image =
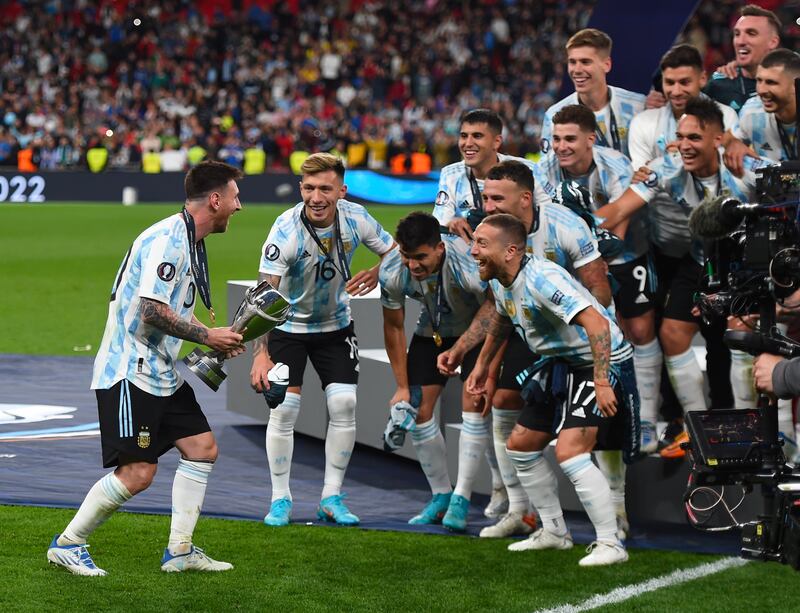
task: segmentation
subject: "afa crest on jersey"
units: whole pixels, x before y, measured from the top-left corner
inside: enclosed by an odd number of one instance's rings
[[[151,440],[151,436],[148,428],[144,427],[140,431],[137,438],[137,443],[140,448],[145,449],[149,447]]]

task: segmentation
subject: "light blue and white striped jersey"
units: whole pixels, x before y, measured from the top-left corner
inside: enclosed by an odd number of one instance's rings
[[[465,163],[463,160],[446,166],[441,170],[438,190],[432,215],[438,220],[441,225],[445,226],[455,217],[466,218],[470,211],[476,208]],[[498,153],[498,163],[508,160],[521,162],[528,166],[534,172],[535,165],[532,161],[522,158]],[[534,189],[534,201],[537,205],[549,200],[537,182]],[[482,194],[484,187],[484,180],[476,179],[477,186]]]
[[[601,257],[597,242],[586,222],[568,208],[553,202],[549,202],[537,207],[539,223],[535,225],[535,230],[528,234],[526,252],[530,255],[546,258],[564,268],[574,275],[575,270]]]
[[[645,110],[635,116],[630,125],[628,141],[631,161],[634,169],[640,168],[655,158],[664,156],[667,152],[667,145],[675,141],[678,121],[674,116],[670,103],[662,107]],[[735,110],[728,106],[717,102],[718,108],[722,111],[725,130],[738,130],[738,116]]]
[[[481,281],[476,263],[470,254],[470,246],[459,237],[451,235],[444,235],[445,255],[442,277],[444,303],[438,333],[443,337],[458,337],[468,328],[476,311],[485,300],[488,283]],[[382,259],[380,267],[381,304],[388,309],[396,310],[404,307],[406,296],[423,303],[415,334],[431,338],[433,334],[430,318],[437,306],[438,273],[420,281],[413,279],[408,268],[403,265],[399,249],[394,249]]]
[[[625,89],[608,85],[611,96],[610,104],[595,112],[595,116],[598,127],[605,137],[605,143],[599,142],[602,146],[612,147],[614,139],[610,133],[611,115],[609,111],[613,111],[620,146],[619,151],[625,155],[629,155],[628,139],[629,128],[632,118],[645,108],[646,96]],[[548,108],[544,117],[541,134],[541,149],[543,153],[548,153],[551,149],[553,126],[552,118],[562,107],[579,104],[577,92],[573,93]]]
[[[517,332],[527,343],[532,352],[543,356],[562,358],[574,366],[592,365],[594,360],[588,336],[584,328],[572,323],[575,316],[588,307],[594,307],[608,322],[611,335],[611,363],[618,363],[633,356],[633,350],[630,344],[625,340],[612,315],[583,286],[561,267],[545,259],[532,255],[509,288],[504,287],[496,278],[489,282],[495,298],[496,311],[511,320]]]
[[[793,122],[789,124],[784,124],[778,120],[774,113],[769,113],[764,110],[763,103],[760,97],[754,96],[745,103],[740,112],[738,127],[732,134],[752,147],[759,156],[776,162],[785,161],[796,157],[794,149],[796,148],[796,126]],[[783,130],[784,138],[780,137]]]
[[[183,382],[175,366],[182,340],[142,321],[139,308],[141,298],[149,298],[168,305],[183,320],[190,321],[194,310],[196,290],[192,279],[189,246],[185,222],[180,214],[175,214],[153,225],[139,235],[126,255],[118,271],[114,282],[105,330],[94,364],[91,389],[108,389],[121,380],[126,379],[147,393],[158,396],[171,396]]]
[[[633,168],[638,169],[656,158],[667,155],[667,145],[676,140],[677,120],[674,116],[670,103],[663,107],[646,110],[636,115],[631,122],[629,133],[629,149]],[[648,224],[651,242],[667,255],[681,257],[690,249],[691,239],[684,215],[666,192],[661,191],[654,198],[647,210]],[[729,106],[716,102],[723,115],[725,130],[737,129],[738,124],[738,114]]]
[[[305,205],[301,202],[280,215],[275,221],[263,246],[259,270],[262,273],[281,276],[279,289],[292,307],[289,319],[277,329],[293,333],[312,333],[336,331],[350,325],[350,297],[345,290],[346,283],[337,269],[339,262],[336,247],[334,224],[326,228],[315,228],[317,235],[333,260],[327,259],[302,223],[300,214]],[[365,207],[340,198],[337,205],[346,261],[349,268],[356,247],[363,242],[366,247],[378,255],[386,253],[393,244],[393,239],[369,213]]]
[[[594,210],[619,198],[630,184],[633,174],[632,165],[626,156],[610,148],[595,145],[592,150],[594,166],[587,175],[577,176],[568,175],[561,168],[555,153],[551,152],[542,158],[536,165],[536,175],[544,190],[552,198],[556,196],[561,181],[566,180],[574,181],[588,190],[592,198]],[[625,251],[608,264],[615,265],[629,262],[647,253],[649,247],[645,218],[646,214],[642,212],[635,215],[631,220],[625,239]]]
[[[744,158],[745,169],[743,178],[736,177],[724,166],[721,150],[719,154],[719,171],[717,176],[703,179],[697,179],[684,169],[680,154],[673,154],[658,158],[648,165],[652,172],[647,181],[631,185],[631,189],[646,202],[650,202],[661,190],[665,191],[676,205],[674,215],[683,217],[680,222],[686,225],[692,210],[697,207],[704,198],[712,198],[726,190],[732,197],[744,202],[750,202],[755,196],[756,169],[766,166],[766,162],[749,157]],[[702,241],[692,240],[691,255],[698,263],[703,264]]]

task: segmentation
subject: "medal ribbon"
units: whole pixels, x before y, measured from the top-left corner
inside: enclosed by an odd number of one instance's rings
[[[616,118],[612,106],[612,91],[609,87],[608,92],[608,98],[609,120],[608,130],[612,141],[611,147],[616,150],[621,152],[621,145]],[[609,147],[608,140],[606,136],[598,126],[596,129],[597,144],[605,147]],[[584,107],[585,105],[578,96],[578,103]]]
[[[196,231],[194,219],[184,206],[181,212],[187,230],[187,234],[189,245],[191,270],[204,306],[208,309],[212,323],[215,323],[215,314],[212,306],[211,297],[209,271],[207,253],[205,248],[204,239],[196,242]]]
[[[428,303],[423,286],[421,281],[417,281],[422,295],[422,301],[431,322],[434,340],[437,346],[441,346],[441,337],[438,331],[441,323],[441,315],[443,311],[444,299],[444,292],[443,273],[445,264],[446,252],[444,252],[442,258],[439,271],[437,275],[437,286],[435,292],[435,307],[432,313]]]
[[[339,263],[338,267],[317,234],[315,229],[306,216],[304,210],[301,210],[300,215],[301,220],[304,226],[309,233],[321,252],[340,274],[346,283],[351,277],[349,267],[347,263],[339,220],[338,208],[334,220],[334,239]]]

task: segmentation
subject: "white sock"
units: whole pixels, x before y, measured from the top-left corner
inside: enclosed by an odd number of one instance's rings
[[[173,483],[172,496],[172,514],[168,548],[172,555],[188,553],[191,547],[193,532],[200,514],[205,495],[208,477],[213,467],[213,462],[192,461],[180,458]]]
[[[492,407],[493,421],[493,444],[503,484],[505,485],[509,501],[509,512],[516,512],[527,513],[529,509],[529,502],[528,497],[517,475],[515,467],[507,453],[506,443],[520,414],[519,410],[506,410]]]
[[[340,494],[346,470],[355,444],[356,432],[355,410],[356,406],[356,384],[349,384],[331,383],[325,389],[326,398],[329,415],[329,421],[325,446],[326,461],[324,482],[321,499]]]
[[[558,484],[556,476],[549,463],[544,457],[542,451],[525,452],[521,451],[507,450],[507,454],[515,467],[519,480],[540,517],[543,529],[560,536],[568,533],[558,495]]]
[[[747,353],[739,350],[731,350],[731,359],[730,380],[732,388],[734,400],[734,408],[738,409],[755,408],[757,401],[757,395],[754,387],[753,368],[753,357]]]
[[[300,394],[286,392],[284,401],[278,406],[270,411],[270,417],[266,432],[266,449],[270,472],[272,491],[272,501],[282,498],[287,497],[291,500],[290,483],[290,473],[292,461],[294,441],[294,428],[300,410],[301,398]]]
[[[673,356],[664,356],[665,364],[674,390],[684,412],[706,410],[707,407],[703,389],[704,381],[702,371],[692,348],[681,354]]]
[[[779,432],[783,433],[785,437],[792,439],[795,433],[795,429],[793,417],[792,400],[790,399],[778,399],[778,428]]]
[[[470,499],[475,478],[480,467],[481,458],[489,439],[487,420],[478,413],[462,412],[462,427],[459,440],[459,459],[457,483],[454,489],[454,494]]]
[[[609,486],[603,474],[594,464],[589,453],[584,453],[560,463],[561,468],[572,483],[578,497],[595,529],[598,541],[610,543],[619,543],[616,535],[617,529],[615,512],[612,506]]]
[[[486,449],[484,454],[491,474],[492,488],[494,490],[503,489],[504,485],[500,471],[496,451],[492,445],[487,445]]]
[[[85,544],[89,535],[104,522],[123,504],[132,497],[126,487],[113,472],[107,474],[95,483],[89,491],[79,509],[69,524],[58,539],[57,543],[63,546],[68,545]]]
[[[608,450],[606,451],[596,451],[595,455],[599,469],[606,478],[610,491],[612,504],[616,515],[626,515],[625,498],[625,488],[626,466],[622,459],[622,452],[618,450]]]
[[[634,366],[638,390],[640,398],[640,415],[642,421],[647,421],[655,425],[658,420],[658,407],[660,391],[660,385],[663,357],[660,345],[656,338],[644,345],[634,345]]]
[[[411,432],[412,442],[421,467],[430,486],[433,495],[452,492],[451,480],[449,476],[446,458],[446,445],[437,420],[435,416],[425,423],[417,423],[415,429]]]

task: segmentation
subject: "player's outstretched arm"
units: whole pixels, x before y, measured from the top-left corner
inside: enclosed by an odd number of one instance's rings
[[[508,318],[493,310],[493,314],[486,331],[486,338],[473,370],[466,382],[467,392],[473,395],[480,395],[486,393],[486,385],[491,365],[500,348],[504,345],[513,327]]]
[[[191,322],[184,320],[166,304],[149,298],[142,298],[140,304],[141,317],[144,322],[155,327],[172,336],[206,345],[231,357],[243,351],[242,340],[242,335],[232,331],[230,327],[208,328],[194,318]]]
[[[447,225],[448,231],[452,234],[459,235],[466,243],[471,243],[473,239],[472,229],[465,218],[455,217],[449,221]]]
[[[251,368],[251,386],[258,392],[262,392],[268,390],[270,386],[268,380],[268,372],[273,368],[274,364],[269,356],[268,347],[268,339],[269,333],[255,339],[253,353],[253,364]],[[263,273],[259,273],[258,282],[260,283],[266,280],[273,288],[277,289],[280,285],[281,277],[278,275],[274,275]]]
[[[608,279],[608,266],[602,258],[598,258],[576,269],[576,273],[581,283],[602,305],[606,307],[610,306],[612,299],[612,294]]]
[[[725,165],[732,173],[738,177],[742,177],[744,173],[744,157],[751,157],[761,159],[753,148],[747,145],[743,141],[736,137],[729,130],[724,134],[722,143],[724,147],[723,161]]]
[[[574,318],[574,323],[584,328],[588,336],[593,357],[594,365],[594,385],[598,409],[607,417],[613,416],[617,411],[617,402],[615,393],[608,377],[610,367],[611,347],[611,336],[609,323],[594,307],[587,307]]]
[[[350,279],[345,286],[345,290],[349,295],[363,296],[367,294],[377,287],[379,280],[380,261],[376,265],[368,269],[360,271]],[[391,247],[380,256],[381,260],[396,247],[396,243],[393,242]]]
[[[439,354],[437,358],[437,367],[442,374],[453,376],[463,360],[464,355],[469,351],[484,341],[486,337],[486,332],[495,313],[494,301],[491,290],[487,290],[487,298],[480,306],[468,328],[450,349]]]
[[[383,327],[385,347],[396,382],[397,388],[390,402],[390,406],[401,401],[410,402],[410,390],[407,371],[407,362],[406,341],[404,325],[405,309],[389,309],[383,306]]]
[[[606,219],[601,226],[611,230],[627,219],[643,206],[647,203],[632,188],[628,188],[618,199],[598,209],[595,213],[596,216]]]

